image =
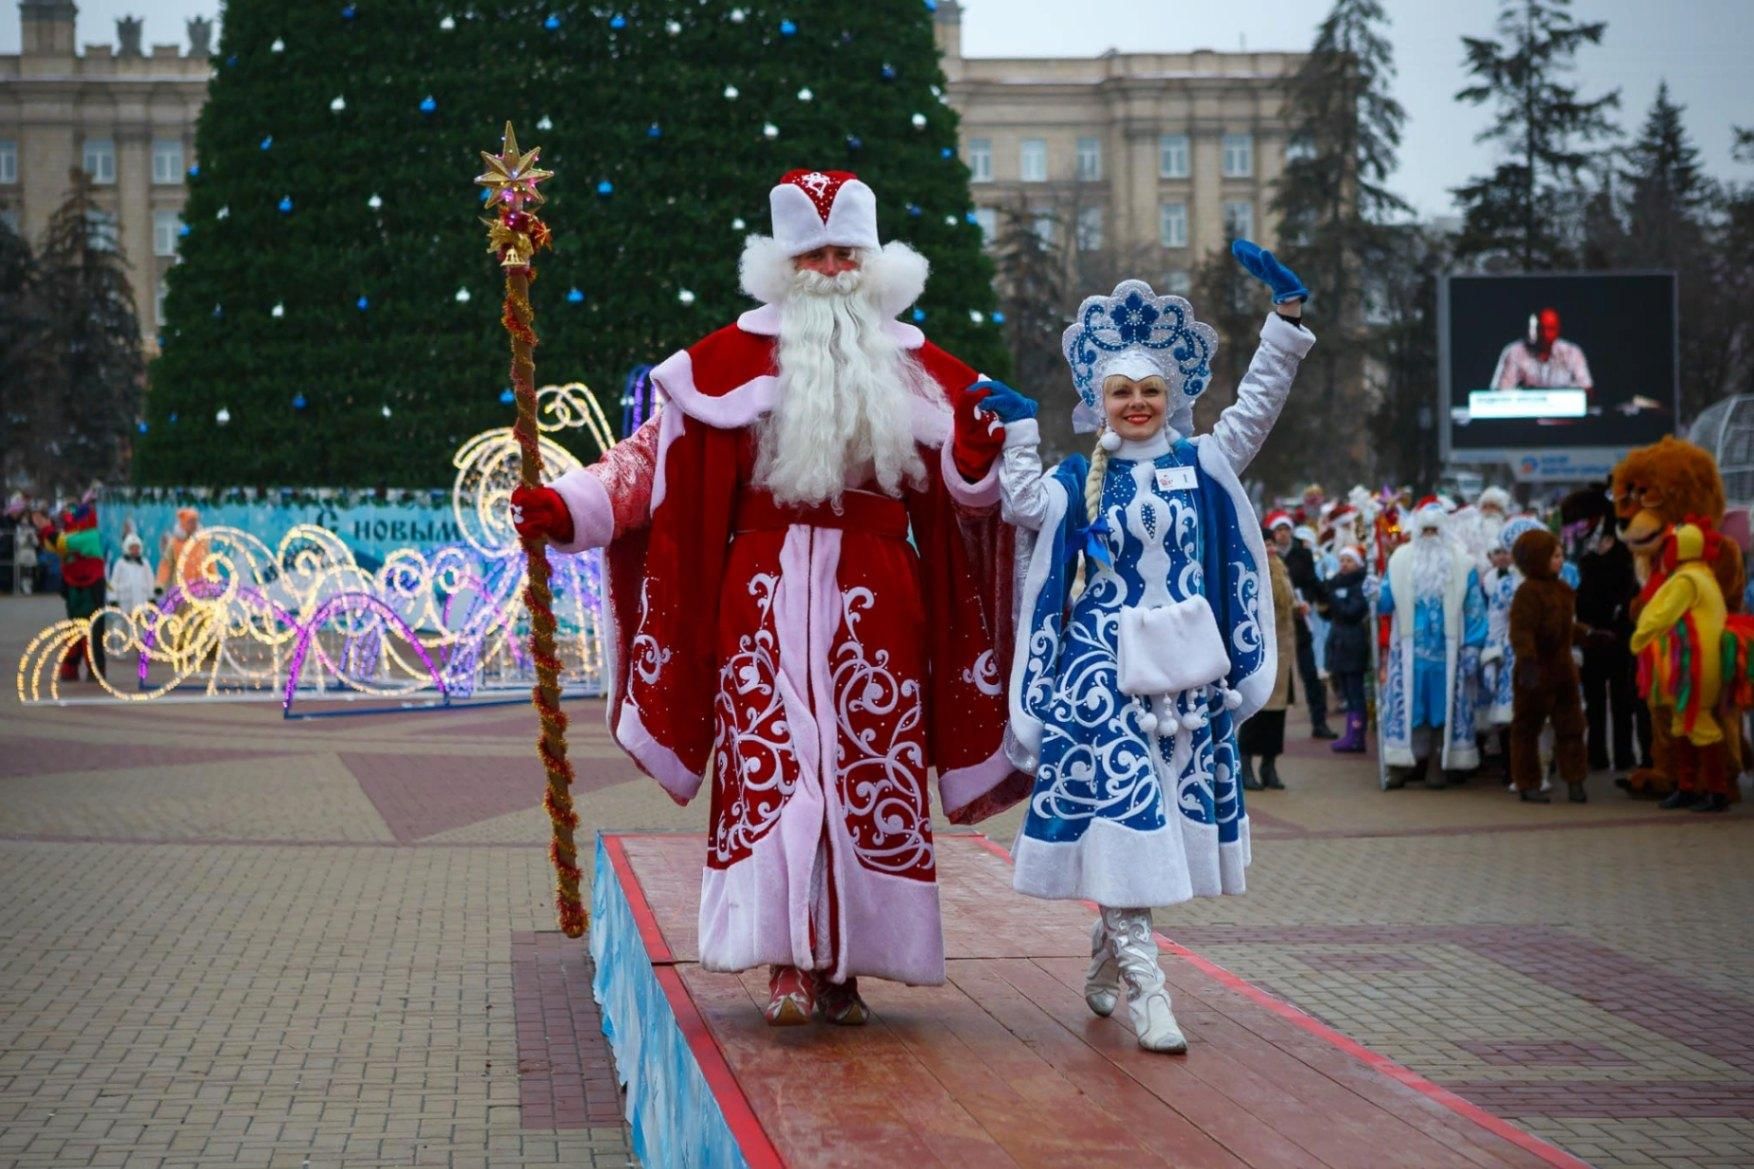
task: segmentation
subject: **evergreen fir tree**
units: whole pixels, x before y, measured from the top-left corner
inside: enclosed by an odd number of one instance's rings
[[[1440,467],[1438,429],[1445,421],[1439,417],[1435,380],[1439,360],[1437,291],[1442,275],[1452,266],[1452,239],[1411,223],[1385,231],[1384,246],[1371,275],[1371,314],[1377,322],[1372,342],[1381,381],[1370,429],[1377,456],[1376,477],[1380,481],[1412,485],[1419,496],[1435,488]]]
[[[50,350],[35,262],[28,242],[14,232],[8,224],[0,220],[0,482],[35,484],[47,471],[45,435],[37,420],[54,388],[42,375]]]
[[[1062,246],[1066,235],[1058,215],[1020,200],[1000,210],[993,249],[997,284],[1014,384],[1023,392],[1037,399],[1042,407],[1038,416],[1045,457],[1068,454],[1088,444],[1088,436],[1075,436],[1071,423],[1071,396],[1055,393],[1071,384],[1059,342],[1078,298],[1067,279],[1067,260]]]
[[[1405,112],[1389,91],[1396,71],[1380,0],[1336,0],[1288,91],[1285,111],[1294,143],[1271,205],[1281,219],[1276,253],[1311,284],[1312,298],[1306,309],[1309,326],[1323,337],[1300,373],[1298,387],[1262,456],[1270,462],[1282,451],[1295,452],[1307,474],[1333,488],[1356,481],[1369,469],[1370,445],[1363,427],[1335,429],[1333,420],[1361,416],[1366,410],[1363,366],[1368,338],[1360,309],[1364,275],[1381,257],[1384,221],[1411,208],[1385,185],[1395,167]]]
[[[1680,267],[1694,258],[1703,241],[1705,219],[1713,199],[1713,186],[1700,167],[1698,149],[1691,143],[1681,119],[1685,108],[1672,102],[1666,81],[1661,82],[1639,138],[1624,151],[1625,167],[1617,173],[1625,188],[1626,238],[1621,259],[1630,266]]]
[[[344,6],[231,0],[198,133],[182,260],[169,281],[163,356],[153,369],[147,442],[137,465],[142,482],[432,485],[449,479],[449,456],[468,434],[505,423],[506,348],[497,313],[501,284],[476,215],[472,179],[509,118],[557,176],[544,186],[557,248],[539,259],[535,289],[541,382],[584,380],[606,398],[633,365],[662,359],[751,307],[738,288],[736,263],[745,235],[768,230],[767,191],[794,167],[855,170],[877,191],[881,231],[918,247],[934,265],[917,321],[936,342],[986,371],[1006,371],[999,329],[992,322],[991,268],[983,256],[933,40],[930,11],[916,0],[748,0],[735,6],[651,0],[612,9],[573,0],[352,0]]]
[[[1478,81],[1457,93],[1458,101],[1494,105],[1494,122],[1477,140],[1502,144],[1505,154],[1492,174],[1477,178],[1453,191],[1465,214],[1458,255],[1502,263],[1524,270],[1552,269],[1570,262],[1572,228],[1583,204],[1575,183],[1593,156],[1587,145],[1615,133],[1606,112],[1618,105],[1618,90],[1593,98],[1580,97],[1577,87],[1562,83],[1580,47],[1601,43],[1607,22],[1578,23],[1570,13],[1570,0],[1502,0],[1496,27],[1499,40],[1463,37],[1466,68]]]
[[[138,419],[145,368],[134,298],[111,222],[99,215],[91,200],[89,181],[82,171],[73,171],[70,195],[50,219],[39,258],[43,335],[48,356],[36,369],[41,382],[31,426],[52,457],[54,487],[66,490],[82,488],[94,480],[114,480],[126,470],[130,438]]]

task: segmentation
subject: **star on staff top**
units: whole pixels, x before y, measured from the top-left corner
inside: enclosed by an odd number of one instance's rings
[[[544,200],[536,185],[553,176],[553,172],[537,168],[540,152],[540,147],[524,152],[520,151],[512,124],[508,121],[505,128],[502,150],[497,156],[484,151],[480,154],[490,169],[477,177],[476,183],[488,188],[491,193],[490,203],[508,203],[515,209],[527,202],[540,205]]]

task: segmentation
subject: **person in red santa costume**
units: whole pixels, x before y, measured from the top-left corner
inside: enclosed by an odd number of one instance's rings
[[[614,658],[609,723],[619,745],[680,804],[713,775],[699,929],[701,964],[719,972],[770,966],[769,1023],[865,1022],[859,975],[931,986],[945,975],[926,773],[935,768],[945,811],[963,823],[1023,798],[1029,787],[1002,750],[1008,708],[999,663],[1010,659],[1007,533],[996,512],[1002,431],[975,412],[977,372],[894,319],[920,296],[928,263],[899,241],[879,246],[874,192],[850,172],[792,171],[770,193],[774,236],[748,238],[740,263],[742,288],[762,305],[655,366],[651,376],[662,403],[653,418],[594,465],[512,497],[514,523],[565,551],[605,547]]]

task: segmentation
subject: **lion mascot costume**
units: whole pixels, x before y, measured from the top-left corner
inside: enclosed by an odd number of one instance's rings
[[[1654,445],[1630,451],[1613,472],[1610,492],[1621,537],[1634,557],[1638,579],[1648,585],[1654,568],[1675,527],[1689,517],[1702,517],[1714,525],[1723,523],[1726,493],[1714,458],[1700,446],[1669,436]],[[1628,788],[1634,795],[1665,796],[1675,789],[1671,728],[1675,712],[1658,709],[1653,694],[1651,716],[1653,767],[1636,769],[1628,778]],[[1732,540],[1717,541],[1708,563],[1729,612],[1740,611],[1745,581],[1742,555]],[[1742,752],[1737,734],[1728,735],[1730,775],[1740,772]],[[1648,587],[1631,605],[1634,620],[1654,591]],[[1733,715],[1725,720],[1732,727],[1740,723]]]

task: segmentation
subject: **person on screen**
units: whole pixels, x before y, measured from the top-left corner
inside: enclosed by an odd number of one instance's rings
[[[1585,390],[1592,404],[1594,400],[1593,382],[1585,355],[1578,345],[1560,338],[1561,323],[1558,311],[1550,306],[1530,315],[1527,338],[1511,342],[1501,353],[1492,381],[1492,388],[1499,390],[1526,388],[1577,388]]]

